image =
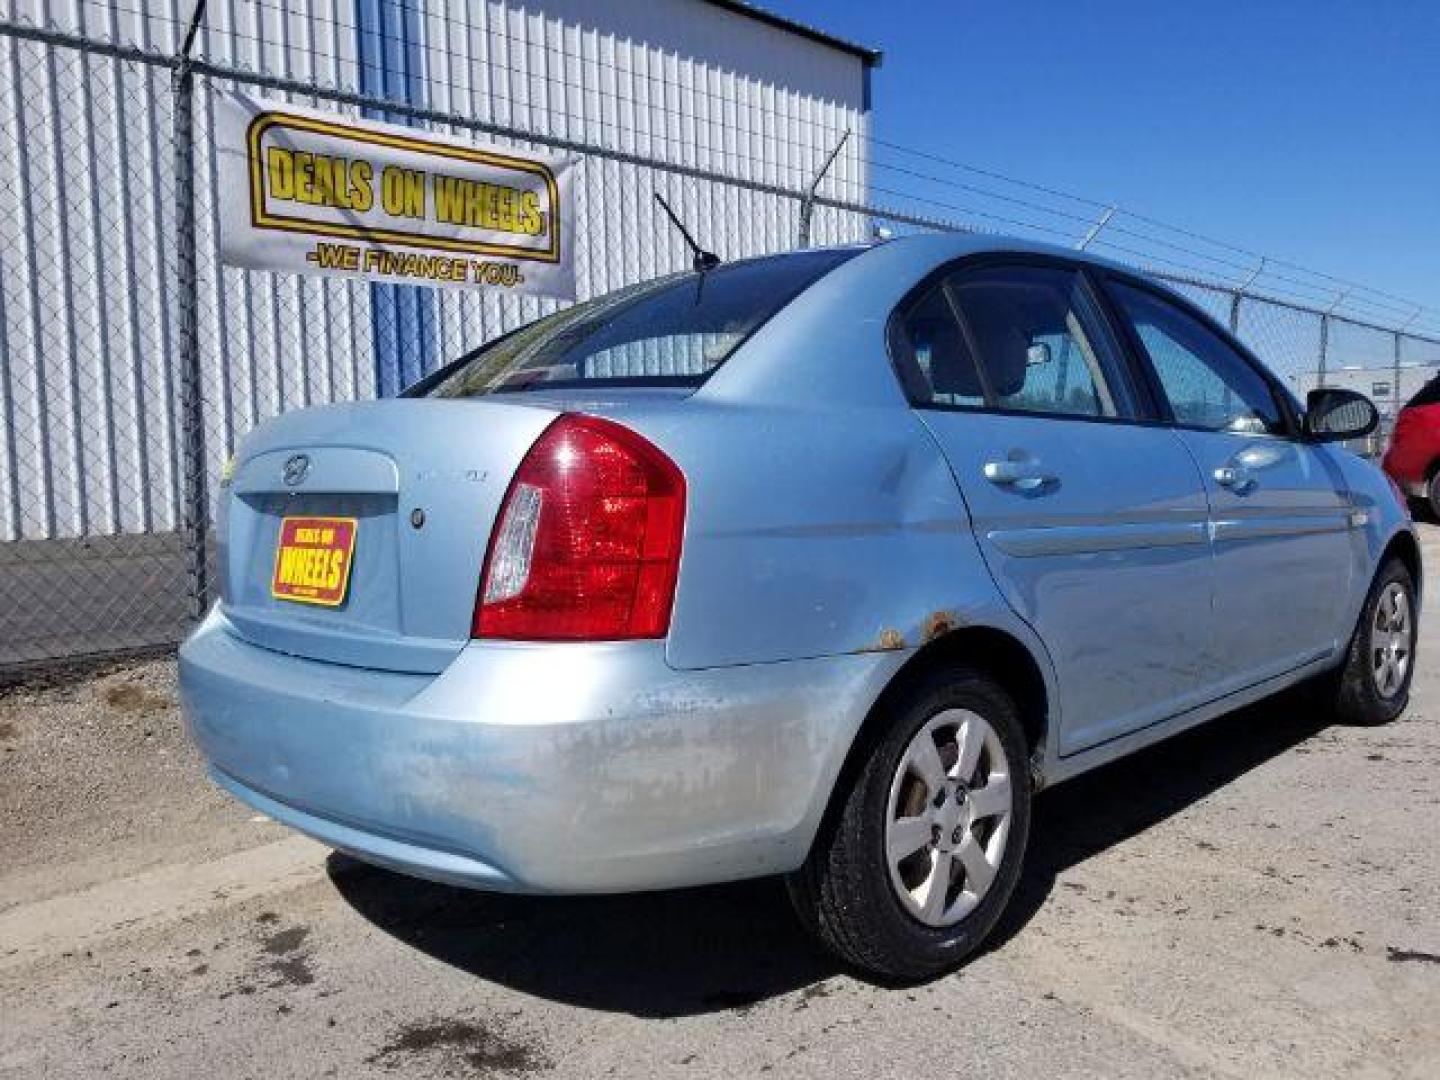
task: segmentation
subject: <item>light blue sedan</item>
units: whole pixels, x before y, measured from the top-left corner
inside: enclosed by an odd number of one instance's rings
[[[360,859],[414,875],[484,889],[554,894],[654,889],[785,873],[803,923],[850,963],[890,979],[919,979],[954,965],[986,938],[1009,899],[1024,857],[1034,792],[1310,678],[1346,722],[1383,723],[1405,709],[1413,667],[1422,566],[1403,503],[1379,470],[1335,444],[1373,429],[1374,406],[1347,390],[1316,390],[1305,409],[1228,333],[1190,303],[1131,271],[1068,251],[967,237],[929,236],[735,262],[642,284],[565,310],[482,346],[394,400],[292,412],[257,428],[229,467],[219,509],[222,599],[181,650],[181,684],[191,727],[220,785],[251,806]]]

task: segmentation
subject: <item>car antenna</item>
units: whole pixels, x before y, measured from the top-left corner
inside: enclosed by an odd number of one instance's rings
[[[717,255],[701,248],[666,201],[659,193],[655,191],[654,197],[678,230],[693,253],[692,266],[695,272],[703,273],[719,265],[722,261]]]

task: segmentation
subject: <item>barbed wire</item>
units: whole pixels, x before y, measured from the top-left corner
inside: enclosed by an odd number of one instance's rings
[[[924,211],[911,216],[963,216],[959,226],[983,232],[988,221],[1073,247],[1100,219],[1076,208],[1109,213],[1089,246],[1148,264],[1164,265],[1200,277],[1219,277],[1222,287],[1263,286],[1279,297],[1339,315],[1349,312],[1428,332],[1440,332],[1440,312],[1394,293],[1206,235],[1144,213],[850,128],[865,121],[852,115],[832,123],[808,110],[777,109],[773,103],[795,103],[794,95],[768,94],[758,81],[730,72],[719,77],[761,89],[756,101],[737,101],[733,88],[710,89],[710,80],[683,82],[665,75],[670,56],[633,66],[597,55],[575,56],[562,45],[512,34],[506,27],[458,18],[449,6],[438,10],[395,0],[397,10],[418,17],[417,64],[395,67],[382,56],[360,56],[360,36],[372,37],[376,30],[327,12],[300,10],[276,0],[254,0],[255,24],[268,15],[277,33],[268,36],[238,24],[210,25],[202,37],[203,55],[226,54],[242,81],[248,63],[263,67],[270,52],[287,73],[301,66],[311,80],[325,67],[380,79],[420,83],[427,101],[438,90],[448,103],[457,97],[501,123],[531,128],[526,134],[539,142],[579,130],[601,145],[660,156],[658,163],[724,170],[731,179],[776,181],[815,171],[844,133],[850,136],[836,173],[826,177],[821,191],[861,203],[874,193]],[[462,71],[473,65],[472,53],[427,40],[439,28],[448,42],[475,39],[489,66],[488,78],[457,84],[435,78],[436,60],[464,60]],[[182,34],[185,21],[163,12],[106,0],[81,0],[76,9],[102,11],[113,25],[129,17]],[[353,36],[358,43],[354,57],[318,49],[316,39]],[[907,158],[992,181],[991,187],[904,164]],[[526,67],[495,67],[497,51],[520,53],[530,60]],[[376,111],[408,104],[383,94],[346,89],[373,98]],[[322,101],[329,87],[322,80],[313,90]],[[785,132],[785,124],[802,126],[804,137]],[[613,85],[585,76],[600,71]],[[308,29],[304,35],[286,31],[294,24]],[[706,102],[704,110],[679,103]],[[290,62],[298,48],[304,64]],[[215,48],[217,36],[231,47]]]

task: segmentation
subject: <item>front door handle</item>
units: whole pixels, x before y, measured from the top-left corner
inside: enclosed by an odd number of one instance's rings
[[[1038,460],[1032,458],[1012,459],[986,462],[983,467],[983,473],[987,480],[999,486],[1006,486],[1022,491],[1034,491],[1055,480],[1054,474],[1045,469]]]
[[[1218,485],[1242,495],[1254,488],[1257,483],[1249,469],[1241,465],[1231,465],[1220,466],[1213,472],[1213,478]]]

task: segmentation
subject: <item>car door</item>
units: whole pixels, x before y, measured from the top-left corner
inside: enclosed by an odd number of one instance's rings
[[[1211,574],[1204,491],[1194,462],[1170,429],[1147,420],[1146,392],[1129,370],[1085,274],[1066,263],[986,264],[959,269],[922,288],[891,320],[891,351],[907,391],[953,468],[989,571],[1012,607],[1033,627],[1048,649],[1058,684],[1060,753],[1071,753],[1141,728],[1199,702],[1215,672],[1211,657]]]
[[[1233,690],[1290,671],[1333,651],[1349,631],[1341,624],[1354,570],[1350,499],[1332,448],[1303,441],[1270,378],[1220,330],[1144,283],[1111,277],[1107,285],[1127,330],[1204,481],[1211,510],[1211,529],[1216,571],[1217,647],[1225,670],[1219,692]]]

